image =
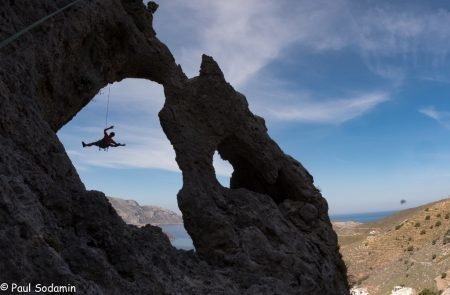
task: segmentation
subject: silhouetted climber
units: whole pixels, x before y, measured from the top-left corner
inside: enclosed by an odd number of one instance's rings
[[[82,143],[82,147],[98,146],[99,148],[106,149],[110,147],[126,146],[123,144],[117,143],[112,139],[115,135],[114,131],[108,134],[106,131],[115,127],[113,126],[107,127],[109,128],[104,129],[104,137],[100,140],[90,143],[86,144],[83,140]]]

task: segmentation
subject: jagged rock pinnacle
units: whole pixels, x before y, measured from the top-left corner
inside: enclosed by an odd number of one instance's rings
[[[200,70],[200,76],[204,76],[215,77],[224,80],[224,75],[216,61],[211,57],[204,54],[202,56],[202,60]]]

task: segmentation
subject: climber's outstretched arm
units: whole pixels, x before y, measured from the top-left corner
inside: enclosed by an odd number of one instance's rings
[[[104,135],[107,136],[107,135],[106,131],[114,128],[113,124],[112,126],[109,127],[104,129]]]

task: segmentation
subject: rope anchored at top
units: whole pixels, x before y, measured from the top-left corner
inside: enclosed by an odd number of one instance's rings
[[[105,123],[105,127],[108,126],[108,120],[109,110],[110,94],[111,85],[109,85],[108,92],[107,103],[106,114]]]
[[[6,39],[0,43],[0,49],[1,49],[21,36],[37,26],[44,22],[50,18],[74,5],[83,0],[75,0],[69,4],[44,17],[18,32],[11,36]]]

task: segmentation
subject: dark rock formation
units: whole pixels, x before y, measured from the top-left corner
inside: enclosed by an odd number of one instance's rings
[[[339,255],[336,237],[327,214],[327,204],[313,184],[313,179],[300,163],[283,153],[269,137],[263,119],[250,113],[245,97],[230,86],[212,58],[204,56],[199,77],[187,79],[167,48],[156,37],[151,25],[155,6],[145,7],[141,0],[92,0],[83,1],[51,19],[0,50],[0,250],[0,274],[3,282],[71,284],[77,286],[77,294],[348,294],[345,268]],[[137,228],[125,225],[101,192],[86,191],[55,133],[89,102],[100,89],[109,83],[131,77],[148,79],[164,85],[166,102],[160,113],[161,124],[176,152],[178,164],[183,173],[183,187],[178,196],[186,227],[193,239],[197,253],[175,250],[159,228],[151,226]],[[61,0],[10,0],[0,2],[0,36],[2,40],[69,2]],[[230,189],[222,187],[216,179],[211,159],[216,150],[234,166]]]
[[[119,216],[128,224],[139,226],[143,226],[149,224],[153,225],[164,224],[180,224],[183,222],[181,216],[170,210],[156,206],[152,206],[146,205],[141,206],[139,203],[133,200],[126,200],[118,198],[108,197],[109,201]]]

